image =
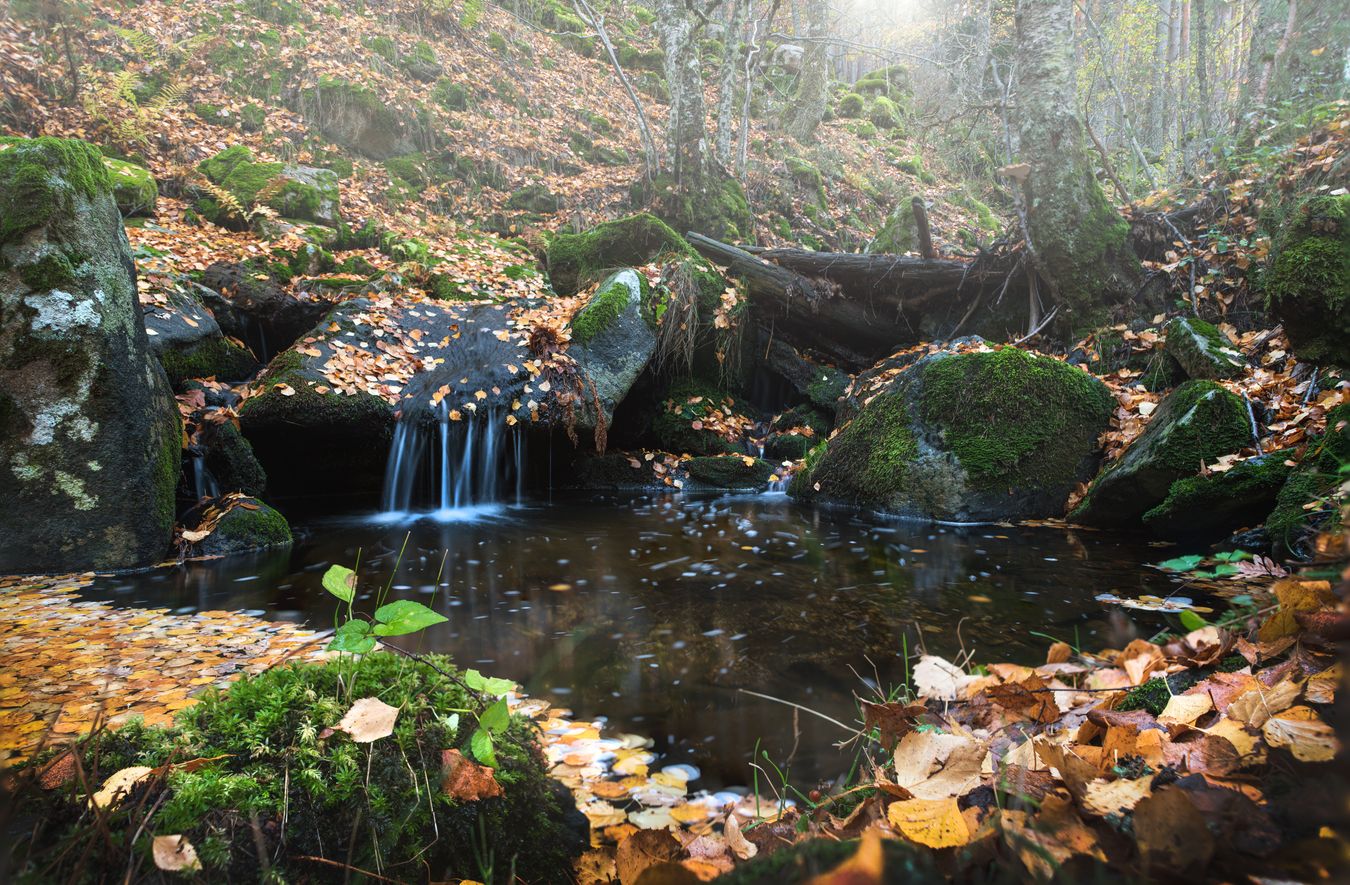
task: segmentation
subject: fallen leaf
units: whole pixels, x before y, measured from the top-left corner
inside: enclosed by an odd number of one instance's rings
[[[161,870],[175,872],[196,872],[202,868],[194,847],[184,835],[165,835],[153,837],[152,853],[155,864]]]
[[[917,798],[891,803],[887,811],[887,819],[898,831],[913,842],[933,848],[959,847],[970,841],[970,832],[955,797],[931,800]]]
[[[1272,747],[1287,747],[1296,759],[1307,762],[1319,762],[1330,761],[1339,750],[1340,745],[1333,728],[1309,707],[1300,705],[1288,709],[1269,718],[1262,727],[1262,732]]]
[[[458,749],[449,749],[442,752],[443,777],[441,787],[443,792],[451,798],[464,801],[476,801],[486,798],[497,797],[503,794],[502,788],[495,778],[493,768],[481,765],[464,757]]]
[[[388,705],[376,698],[370,697],[356,700],[335,728],[348,734],[357,743],[369,743],[392,734],[398,714],[398,708]]]

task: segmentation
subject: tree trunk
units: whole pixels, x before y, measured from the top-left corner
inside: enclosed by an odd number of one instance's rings
[[[741,46],[744,27],[744,14],[748,5],[748,0],[731,0],[726,35],[724,55],[721,68],[717,113],[717,124],[715,144],[715,151],[718,162],[726,169],[732,168],[736,133],[735,118],[738,79],[741,72],[742,56]]]
[[[654,23],[664,54],[664,70],[670,95],[667,153],[667,165],[678,184],[690,180],[697,184],[702,182],[708,170],[708,149],[706,135],[706,111],[696,26],[687,6],[678,0],[657,0],[655,5],[656,19]]]
[[[830,77],[828,58],[829,6],[826,0],[811,0],[808,10],[809,15],[808,44],[804,55],[802,70],[798,80],[798,86],[785,127],[789,135],[801,142],[807,142],[813,139],[815,131],[822,119],[828,102]]]
[[[1096,179],[1085,147],[1083,129],[1074,112],[1076,101],[1072,63],[1072,0],[1020,0],[1016,16],[1018,81],[1016,101],[1021,159],[1030,167],[1023,184],[1027,208],[1027,232],[1035,259],[1034,267],[1058,305],[1057,326],[1062,332],[1073,332],[1104,322],[1113,306],[1133,300],[1140,277],[1140,267],[1128,243],[1128,225],[1106,199]]]

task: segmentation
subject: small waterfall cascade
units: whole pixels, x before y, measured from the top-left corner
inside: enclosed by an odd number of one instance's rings
[[[508,426],[505,414],[495,410],[453,418],[446,403],[440,403],[429,416],[424,410],[403,415],[397,421],[386,470],[381,510],[386,516],[406,515],[418,512],[449,518],[486,506],[522,502],[526,468],[525,436],[519,426]]]
[[[219,484],[205,463],[205,455],[197,451],[193,451],[190,458],[193,487],[196,500],[200,501],[208,497],[218,497],[221,493]]]

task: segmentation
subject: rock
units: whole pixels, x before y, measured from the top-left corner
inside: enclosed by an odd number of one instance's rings
[[[671,173],[658,174],[649,181],[646,177],[639,176],[630,187],[630,204],[635,207],[651,206],[652,213],[679,231],[696,231],[726,243],[753,237],[754,220],[744,191],[738,179],[712,169],[707,175],[678,182]]]
[[[546,260],[550,281],[558,294],[571,295],[585,285],[600,279],[606,272],[615,268],[642,266],[667,253],[695,257],[695,253],[685,240],[665,223],[647,213],[602,223],[582,234],[557,233],[549,241]]]
[[[355,318],[372,306],[365,298],[346,302],[326,316],[305,337],[320,339],[308,346],[320,354],[314,357],[293,347],[274,358],[259,379],[263,392],[248,399],[239,410],[241,429],[269,478],[269,495],[275,498],[300,494],[367,497],[377,495],[381,490],[394,420],[394,406],[382,397],[360,390],[349,395],[332,389],[322,369],[337,351],[327,337],[330,324],[335,323],[344,331],[356,331]],[[333,333],[335,341],[343,333]]]
[[[545,185],[537,183],[529,185],[514,192],[508,199],[506,205],[508,209],[539,214],[546,214],[558,212],[561,207],[559,198]]]
[[[1068,362],[1073,365],[1080,365],[1097,375],[1104,375],[1126,369],[1139,374],[1135,382],[1151,392],[1169,390],[1187,379],[1187,375],[1175,358],[1167,352],[1158,330],[1149,327],[1145,322],[1137,321],[1127,326],[1123,324],[1096,329],[1077,347],[1069,354]]]
[[[693,488],[736,490],[758,490],[766,487],[773,473],[773,465],[764,460],[747,456],[695,457],[685,464]]]
[[[252,153],[245,145],[235,145],[202,162],[198,168],[210,181],[227,191],[247,210],[259,202],[270,207],[284,217],[335,227],[341,222],[337,174],[331,170],[299,165],[255,161]],[[206,194],[197,201],[198,212],[212,221],[221,224],[243,222],[212,196]]]
[[[239,381],[248,378],[259,366],[258,360],[248,350],[225,338],[215,318],[196,295],[206,291],[185,279],[150,292],[155,301],[142,304],[150,354],[158,357],[174,390],[180,392],[188,379],[213,377],[222,381]]]
[[[324,74],[315,86],[301,95],[298,109],[323,135],[338,144],[374,160],[381,160],[418,150],[411,130],[395,108],[386,103],[373,91],[362,85]]]
[[[762,331],[760,352],[764,354],[763,366],[784,379],[797,394],[816,406],[833,413],[850,380],[847,374],[833,367],[820,364],[804,356],[788,343],[780,338]]]
[[[1098,436],[1108,425],[1114,401],[1104,384],[1077,368],[1009,346],[995,351],[958,353],[941,352],[924,357],[895,376],[830,440],[811,451],[803,471],[794,477],[788,492],[796,498],[839,500],[870,509],[915,517],[966,522],[1061,515],[1069,493],[1095,467]]]
[[[1269,513],[1290,472],[1285,463],[1286,453],[1271,453],[1238,463],[1229,470],[1204,476],[1185,477],[1174,482],[1164,500],[1143,515],[1143,524],[1153,533],[1163,537],[1221,537],[1241,528],[1258,524]]]
[[[108,169],[113,187],[113,195],[119,211],[123,217],[142,216],[154,216],[158,195],[157,183],[151,172],[143,167],[132,163],[105,157],[103,162]]]
[[[578,426],[593,430],[597,422],[595,403],[598,398],[605,426],[613,423],[614,408],[623,400],[651,359],[657,344],[650,304],[650,288],[645,278],[635,270],[627,269],[611,275],[596,291],[588,303],[573,316],[570,322],[571,343],[567,351],[583,374],[583,399],[585,406],[578,418]]]
[[[228,503],[228,510],[220,516],[207,536],[194,544],[194,554],[204,556],[224,556],[290,545],[293,541],[289,524],[279,512],[256,498],[244,496],[230,496],[225,499]]]
[[[1310,441],[1303,458],[1277,494],[1274,507],[1264,521],[1273,554],[1280,558],[1288,555],[1307,556],[1318,527],[1334,513],[1334,509],[1325,507],[1310,510],[1304,505],[1328,497],[1343,480],[1342,466],[1350,462],[1350,404],[1343,404],[1327,412],[1327,431],[1320,437]]]
[[[734,412],[744,408],[745,404],[739,403],[725,391],[697,379],[682,379],[671,384],[651,424],[651,435],[659,450],[679,454],[710,455],[743,453],[744,447],[737,441],[732,441],[712,426]]]
[[[310,329],[332,308],[335,297],[324,297],[321,292],[301,299],[290,293],[272,277],[260,272],[253,263],[218,263],[208,266],[202,275],[201,295],[224,333],[249,343],[254,351],[264,356],[287,347]]]
[[[276,218],[278,219],[260,218],[254,223],[258,233],[267,240],[277,241],[287,237],[295,237],[312,246],[322,249],[331,249],[337,246],[339,235],[337,230],[331,227],[306,222],[300,219]]]
[[[1211,324],[1194,317],[1177,317],[1168,322],[1165,328],[1166,336],[1165,350],[1181,367],[1189,378],[1205,380],[1228,379],[1240,376],[1246,367],[1246,358],[1224,336],[1220,330]]]
[[[559,484],[565,487],[590,490],[638,490],[662,485],[662,477],[655,474],[653,465],[658,462],[645,460],[643,453],[609,452],[603,455],[581,450],[576,453],[569,466],[558,478]]]
[[[107,168],[96,148],[81,141],[41,138],[7,141],[0,149],[0,376],[0,554],[0,571],[71,571],[136,567],[159,561],[169,547],[174,521],[174,492],[180,471],[180,430],[178,414],[162,370],[150,354],[136,294],[135,271]]]
[[[1344,367],[1350,364],[1350,193],[1334,196],[1316,196],[1305,199],[1295,210],[1277,238],[1270,267],[1262,280],[1269,308],[1284,327],[1297,355],[1307,360]]]
[[[205,466],[215,479],[219,488],[226,492],[238,492],[252,496],[259,496],[266,490],[267,478],[265,471],[255,455],[252,447],[232,421],[211,425],[215,429],[204,437],[203,442],[206,447]]]
[[[1198,474],[1202,463],[1212,463],[1220,456],[1235,452],[1250,442],[1249,421],[1244,401],[1211,381],[1195,380],[1180,385],[1163,401],[1143,434],[1128,448],[1124,455],[1095,478],[1083,502],[1070,515],[1071,520],[1088,525],[1122,528],[1137,526],[1145,513],[1165,500],[1175,481]]]

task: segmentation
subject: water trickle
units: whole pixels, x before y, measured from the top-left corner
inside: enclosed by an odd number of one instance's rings
[[[205,463],[204,455],[193,453],[191,457],[191,464],[194,492],[197,502],[207,497],[217,497],[221,494],[218,482]]]
[[[390,516],[422,511],[447,517],[481,505],[506,503],[505,494],[513,494],[516,504],[523,499],[526,466],[524,434],[517,428],[507,428],[504,415],[494,410],[452,421],[444,402],[435,408],[432,421],[423,410],[407,413],[397,421],[387,464],[381,511]]]

